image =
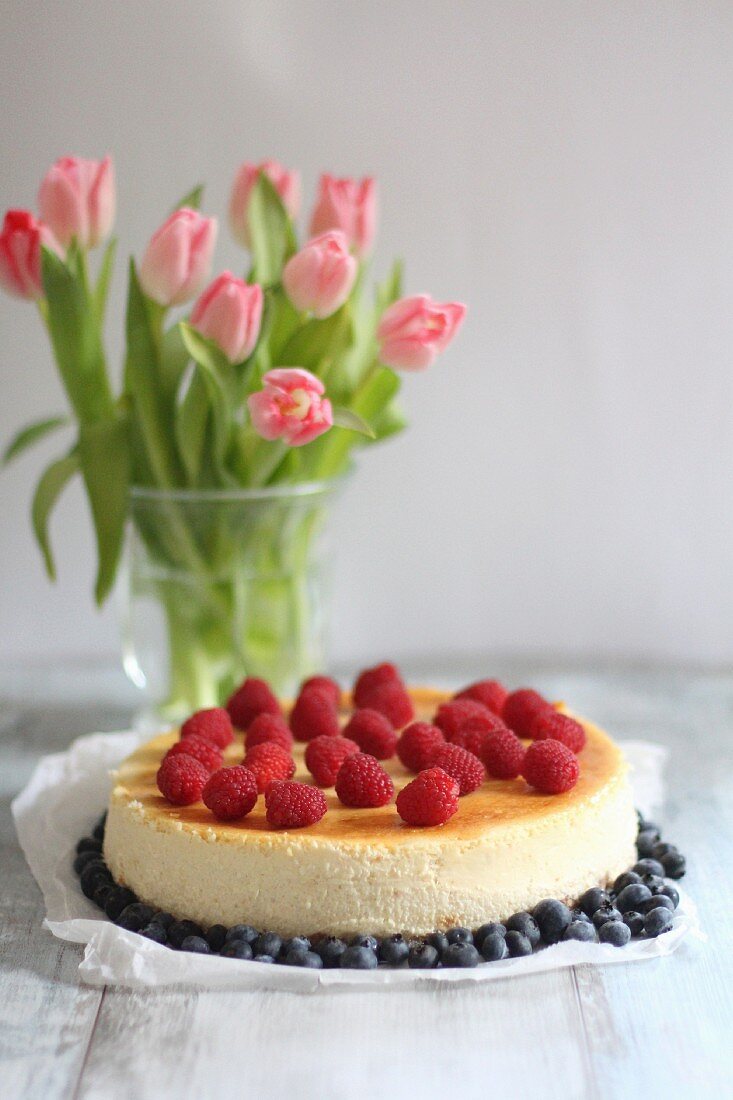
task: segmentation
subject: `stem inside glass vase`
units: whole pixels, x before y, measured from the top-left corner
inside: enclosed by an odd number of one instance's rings
[[[133,682],[142,687],[160,722],[174,723],[199,708],[222,704],[246,675],[264,677],[280,694],[292,693],[304,677],[325,667],[330,576],[327,531],[332,502],[343,484],[341,479],[288,486],[225,492],[162,491],[136,487],[131,493],[129,538],[127,543],[123,649],[125,668]]]

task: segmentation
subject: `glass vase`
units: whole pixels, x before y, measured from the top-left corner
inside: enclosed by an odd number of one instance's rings
[[[145,706],[136,724],[143,729],[174,723],[198,709],[222,704],[246,675],[265,678],[279,694],[291,694],[304,677],[326,667],[330,592],[328,518],[343,479],[257,489],[226,491],[166,491],[139,487],[131,491],[122,592],[122,637],[124,669],[131,681],[145,693]]]

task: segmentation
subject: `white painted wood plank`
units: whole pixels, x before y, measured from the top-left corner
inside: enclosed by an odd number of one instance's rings
[[[459,1091],[462,1100],[481,1100],[492,1093],[506,1100],[535,1094],[551,1100],[571,1100],[599,1095],[588,1058],[571,972],[565,971],[493,984],[489,987],[448,987],[370,994],[349,991],[302,995],[279,993],[202,994],[168,993],[160,995],[108,991],[102,1005],[79,1089],[80,1100],[96,1100],[133,1095],[139,1100],[179,1095],[217,1096],[217,1100],[239,1100],[244,1096],[267,1100],[292,1096],[311,1100],[363,1100],[368,1096],[416,1096],[424,1100],[444,1100]]]

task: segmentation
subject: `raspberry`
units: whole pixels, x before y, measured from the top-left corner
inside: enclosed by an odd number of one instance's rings
[[[410,725],[404,730],[397,743],[397,754],[401,762],[407,769],[416,773],[428,767],[432,756],[436,749],[446,743],[441,730],[427,722],[418,721]]]
[[[166,754],[167,757],[184,754],[192,756],[203,764],[209,774],[222,767],[223,759],[220,750],[213,742],[202,736],[191,734],[182,740],[175,742]]]
[[[301,692],[290,714],[290,727],[297,741],[309,741],[318,736],[338,736],[340,732],[337,710],[330,695],[319,688],[311,688]]]
[[[297,828],[315,824],[324,816],[327,810],[326,798],[321,790],[308,784],[298,782],[278,781],[271,785],[265,795],[267,822],[275,828]]]
[[[533,742],[526,751],[522,773],[528,784],[544,794],[558,794],[568,791],[574,787],[578,779],[580,769],[577,758],[567,746],[550,738]]]
[[[354,808],[365,808],[382,806],[390,802],[394,794],[394,788],[391,778],[374,757],[360,752],[346,758],[338,772],[335,786],[337,796],[344,805]]]
[[[203,790],[203,802],[219,820],[225,821],[238,819],[246,815],[253,809],[258,797],[257,782],[253,773],[247,768],[241,765],[221,768],[210,777]]]
[[[414,710],[412,702],[406,688],[400,683],[394,682],[381,684],[373,688],[366,694],[364,702],[359,704],[360,709],[369,709],[378,711],[384,715],[395,729],[400,729],[409,723],[414,716]]]
[[[457,745],[447,744],[438,748],[434,754],[431,763],[433,767],[440,768],[458,782],[461,796],[472,792],[478,788],[487,776],[483,763],[469,751]]]
[[[462,728],[469,719],[483,719],[486,724],[486,729],[495,728],[496,718],[482,703],[472,699],[457,699],[441,704],[438,708],[433,720],[434,724],[441,729],[447,741],[452,742]]]
[[[489,776],[498,779],[513,779],[518,777],[521,772],[525,754],[524,746],[517,736],[510,730],[504,727],[487,734],[481,750],[480,757],[486,768]]]
[[[335,707],[340,706],[341,696],[341,689],[339,685],[333,678],[322,675],[316,675],[304,681],[300,690],[301,693],[306,690],[315,689],[319,690],[328,695],[332,700]]]
[[[506,728],[502,720],[489,712],[468,718],[460,724],[459,728],[449,739],[450,743],[467,749],[475,755],[480,757],[482,748],[488,736],[497,730]]]
[[[349,756],[359,752],[359,745],[354,741],[342,736],[327,736],[323,735],[315,738],[308,743],[305,752],[305,764],[319,786],[324,787],[330,787],[334,785],[340,768],[345,759]]]
[[[272,742],[264,742],[249,749],[245,755],[243,763],[255,776],[259,792],[264,792],[272,781],[279,780],[289,780],[295,772],[296,765],[289,753],[279,745]]]
[[[237,690],[229,699],[226,705],[227,710],[234,726],[241,730],[246,730],[254,719],[261,713],[280,714],[280,707],[278,701],[268,684],[263,679],[253,678],[246,678]]]
[[[182,726],[180,732],[181,740],[193,735],[207,738],[221,749],[226,748],[233,740],[233,731],[231,718],[224,708],[217,707],[196,711]]]
[[[453,698],[458,699],[470,698],[481,703],[493,713],[500,716],[508,693],[506,689],[498,680],[482,680],[468,686],[457,693]]]
[[[397,735],[387,718],[383,714],[376,710],[365,708],[356,711],[351,718],[344,729],[343,734],[357,743],[362,752],[372,756],[379,760],[386,760],[394,755],[397,743]]]
[[[362,671],[355,682],[353,690],[353,699],[355,707],[367,707],[371,705],[367,700],[373,690],[386,684],[404,684],[399,672],[394,664],[386,662]]]
[[[293,738],[283,716],[279,714],[263,713],[255,718],[247,730],[245,737],[245,747],[246,751],[258,744],[269,742],[276,743],[288,752],[292,750]]]
[[[401,818],[409,825],[424,826],[435,826],[444,824],[458,810],[459,790],[459,783],[440,768],[434,767],[422,771],[397,794],[396,807]]]
[[[565,745],[575,754],[579,753],[583,748],[586,742],[586,735],[582,725],[577,720],[553,710],[539,715],[533,726],[533,735],[536,740],[554,739]]]
[[[204,765],[194,757],[184,753],[174,755],[168,755],[163,761],[157,773],[156,780],[158,788],[167,801],[176,805],[188,805],[199,800],[210,774]]]
[[[506,725],[516,733],[518,737],[529,738],[534,737],[533,730],[535,721],[540,714],[551,708],[549,703],[538,693],[532,689],[522,688],[513,692],[508,695],[502,710],[502,717]]]

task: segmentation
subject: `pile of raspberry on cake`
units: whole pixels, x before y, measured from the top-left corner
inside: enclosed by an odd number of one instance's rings
[[[158,789],[169,803],[184,807],[200,800],[221,821],[239,821],[252,811],[260,795],[264,795],[267,821],[272,828],[300,828],[315,824],[327,813],[328,804],[322,788],[333,788],[343,806],[359,809],[383,807],[395,800],[396,815],[408,826],[441,826],[459,810],[459,799],[478,789],[487,779],[525,782],[527,792],[559,795],[573,788],[580,774],[578,755],[586,744],[583,725],[559,711],[534,690],[523,688],[509,693],[497,680],[482,680],[459,691],[452,699],[439,705],[431,722],[415,721],[413,703],[398,669],[389,662],[361,671],[353,687],[347,721],[342,727],[341,714],[348,700],[335,680],[320,674],[305,681],[286,721],[280,702],[264,680],[248,677],[223,707],[198,711],[181,726],[180,739],[168,750],[157,773]],[[396,796],[393,781],[381,763],[396,755],[406,770],[417,774]],[[236,729],[244,734],[243,762],[224,767],[223,751],[233,743]],[[306,743],[304,762],[312,781],[295,782],[296,764],[292,753],[295,740]]]

